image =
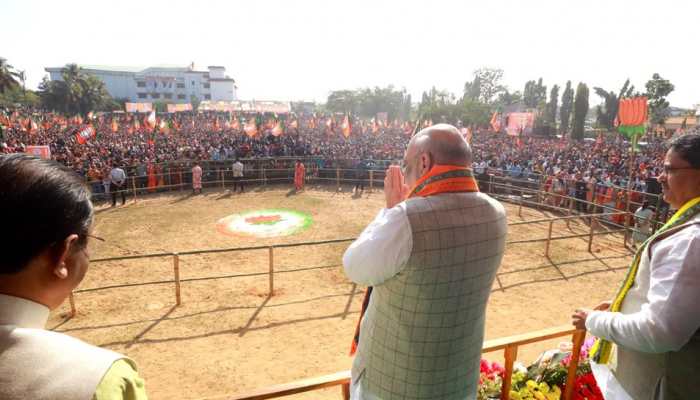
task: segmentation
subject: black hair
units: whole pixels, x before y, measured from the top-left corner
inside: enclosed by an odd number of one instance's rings
[[[56,245],[72,234],[79,234],[78,244],[84,247],[87,243],[87,237],[93,218],[93,208],[90,198],[90,192],[82,179],[70,169],[53,161],[45,160],[24,154],[0,155],[0,210],[2,210],[2,228],[0,232],[0,243],[3,255],[0,259],[0,274],[14,274],[26,267],[29,262],[43,251]]]
[[[700,134],[685,134],[687,135],[680,136],[672,140],[670,144],[670,149],[677,153],[680,157],[686,161],[694,168],[700,168]]]

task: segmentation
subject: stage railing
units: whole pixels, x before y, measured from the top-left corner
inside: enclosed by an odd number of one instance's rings
[[[511,378],[519,347],[561,337],[572,336],[572,356],[568,367],[565,388],[562,394],[562,400],[570,400],[573,394],[573,390],[576,373],[580,358],[580,350],[585,338],[586,331],[573,329],[569,326],[561,326],[487,341],[483,344],[482,353],[488,353],[502,350],[504,355],[504,365],[505,369],[500,399],[509,400],[509,393],[512,386]],[[333,374],[272,386],[237,395],[210,397],[201,400],[260,400],[277,398],[302,393],[310,392],[326,388],[340,386],[343,399],[348,400],[350,392],[350,371],[342,371]]]

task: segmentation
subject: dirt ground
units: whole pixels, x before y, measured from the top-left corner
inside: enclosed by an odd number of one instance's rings
[[[260,250],[180,256],[182,306],[176,307],[173,283],[133,284],[173,280],[172,256],[92,263],[87,277],[74,297],[79,314],[68,320],[66,303],[52,314],[48,327],[122,353],[137,361],[151,399],[191,399],[214,398],[299,379],[328,374],[350,368],[351,360],[347,353],[358,315],[364,288],[355,286],[345,278],[340,262],[346,243],[276,249],[274,255],[274,296],[268,297],[268,250]],[[220,190],[193,197],[181,192],[156,194],[118,208],[99,208],[94,233],[107,241],[92,241],[90,251],[93,259],[117,256],[233,247],[256,246],[354,237],[373,219],[384,201],[382,192],[353,196],[348,186],[341,192],[316,187],[294,195],[287,187],[279,186],[232,195]],[[592,253],[587,252],[587,238],[552,241],[549,260],[544,257],[545,242],[509,245],[488,305],[486,334],[487,340],[570,323],[570,313],[579,306],[592,306],[610,297],[616,289],[631,258],[619,235],[595,236]],[[291,236],[265,239],[225,236],[216,230],[216,221],[233,213],[268,208],[284,208],[310,213],[314,221],[310,228]],[[547,222],[509,227],[509,241],[547,237]],[[548,214],[524,207],[520,217],[516,206],[506,204],[510,222],[544,218]],[[540,351],[556,346],[562,339],[519,349],[519,360],[531,362]],[[552,236],[589,232],[586,224],[555,222]],[[339,388],[292,397],[299,399],[339,398]],[[89,289],[117,285],[133,285],[94,291]],[[206,278],[237,274],[243,277],[216,279]],[[496,361],[502,356],[493,352],[485,356]]]

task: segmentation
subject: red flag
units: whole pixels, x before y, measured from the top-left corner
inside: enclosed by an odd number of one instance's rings
[[[341,125],[341,130],[343,135],[347,138],[350,136],[352,130],[351,123],[350,124],[349,116],[346,114],[343,121]]]
[[[95,130],[91,125],[87,125],[87,126],[80,130],[76,133],[76,139],[78,143],[82,145],[86,143],[90,139],[95,137]]]

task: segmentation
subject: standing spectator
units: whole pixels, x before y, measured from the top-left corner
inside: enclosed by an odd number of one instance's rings
[[[117,193],[121,194],[122,205],[125,205],[126,199],[125,189],[126,183],[126,175],[123,169],[116,165],[115,165],[110,174],[110,189],[112,201],[112,207],[116,207]]]
[[[202,170],[198,162],[195,162],[194,166],[191,171],[192,173],[192,182],[193,194],[202,193]]]
[[[358,160],[358,161],[355,167],[355,185],[353,189],[353,194],[360,194],[364,192],[364,187],[365,171],[366,167],[363,160]]]
[[[295,166],[294,177],[294,183],[296,191],[300,191],[304,188],[305,174],[305,167],[301,160],[296,160]]]
[[[634,212],[635,222],[635,227],[636,229],[632,235],[635,247],[644,242],[651,234],[651,220],[655,210],[649,205],[649,201],[645,200],[640,208]]]
[[[575,190],[575,196],[577,200],[576,203],[576,210],[581,213],[585,215],[587,208],[586,204],[587,188],[587,184],[580,173],[576,173]]]
[[[244,166],[239,159],[236,159],[232,167],[233,179],[234,184],[233,188],[233,192],[236,192],[237,187],[240,187],[240,193],[244,193],[244,184],[243,180],[244,174]]]

